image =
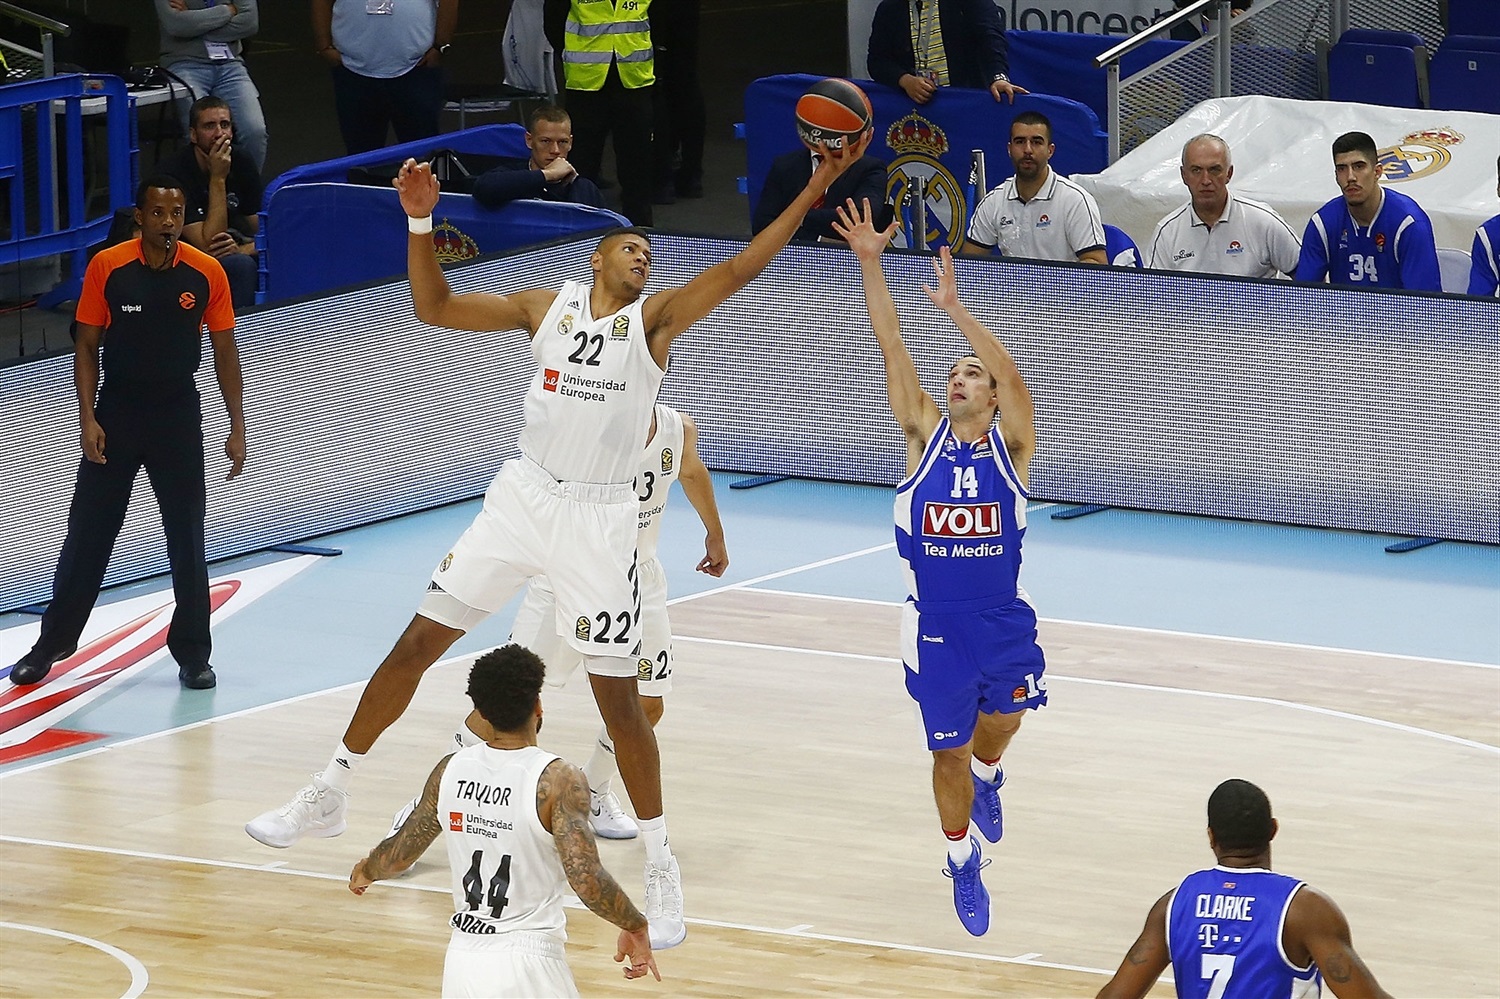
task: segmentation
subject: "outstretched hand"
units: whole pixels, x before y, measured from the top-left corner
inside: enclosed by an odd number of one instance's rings
[[[937,278],[937,288],[935,289],[925,284],[921,287],[936,306],[946,312],[951,312],[960,306],[951,250],[947,245],[940,248],[939,254],[933,261],[933,268]]]
[[[837,219],[832,225],[833,230],[846,241],[855,254],[862,259],[878,257],[888,244],[899,227],[894,220],[884,231],[877,231],[874,226],[874,214],[868,199],[863,199],[858,206],[852,198],[836,208]]]
[[[874,130],[872,126],[852,142],[845,141],[838,149],[821,143],[817,150],[819,157],[818,166],[811,181],[825,191],[832,182],[852,165],[863,157],[874,137]]]
[[[402,165],[392,182],[398,193],[402,209],[412,218],[423,218],[431,216],[436,206],[440,189],[439,180],[433,175],[429,162],[418,163],[409,157]]]

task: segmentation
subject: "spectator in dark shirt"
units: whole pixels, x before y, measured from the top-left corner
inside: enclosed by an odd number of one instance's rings
[[[998,12],[992,0],[881,0],[874,14],[867,55],[867,70],[874,81],[902,89],[914,103],[925,104],[936,96],[939,88],[948,86],[989,90],[996,101],[1029,92],[1009,81],[1007,45]]]
[[[254,241],[263,192],[262,180],[249,155],[236,147],[230,107],[223,99],[211,96],[196,100],[190,111],[189,145],[172,157],[159,164],[157,169],[181,182],[186,204],[181,240],[217,258],[229,279],[234,306],[254,305],[258,283],[258,253]]]
[[[530,198],[575,203],[598,208],[605,208],[602,193],[592,181],[580,175],[566,157],[573,147],[572,125],[568,112],[555,105],[546,104],[534,109],[529,117],[525,141],[531,152],[528,160],[512,159],[486,172],[476,180],[473,192],[475,199],[486,208],[499,208],[513,200]]]
[[[857,205],[867,199],[876,213],[876,225],[882,229],[889,224],[893,213],[887,204],[887,181],[886,164],[876,157],[864,155],[835,180],[822,200],[808,212],[793,238],[800,240],[842,240],[831,227],[837,219],[836,209],[850,199]],[[752,220],[752,233],[758,233],[771,224],[806,186],[819,160],[819,153],[802,148],[777,156],[768,172]]]
[[[1170,39],[1180,41],[1194,41],[1205,35],[1212,34],[1215,28],[1216,9],[1211,7],[1197,18],[1191,18],[1176,25],[1170,30]],[[1253,0],[1231,0],[1231,15],[1237,18],[1251,7]],[[1181,9],[1189,5],[1194,0],[1175,0],[1176,8]]]

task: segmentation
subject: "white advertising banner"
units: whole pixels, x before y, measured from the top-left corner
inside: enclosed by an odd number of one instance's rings
[[[1240,195],[1272,205],[1300,237],[1312,213],[1340,193],[1334,177],[1331,144],[1338,135],[1350,131],[1368,132],[1380,150],[1384,184],[1417,200],[1432,220],[1437,246],[1469,250],[1477,226],[1499,212],[1496,165],[1500,150],[1500,116],[1479,113],[1403,109],[1348,103],[1300,101],[1259,96],[1206,100],[1099,174],[1073,177],[1096,197],[1106,222],[1119,226],[1143,246],[1159,220],[1189,199],[1180,175],[1181,149],[1186,140],[1204,132],[1220,136],[1231,148],[1234,171],[1231,187]]]
[[[995,0],[1004,30],[1052,31],[1125,36],[1135,34],[1159,18],[1176,10],[1172,0]],[[866,63],[870,26],[879,0],[847,0],[850,77],[857,79],[868,78]]]

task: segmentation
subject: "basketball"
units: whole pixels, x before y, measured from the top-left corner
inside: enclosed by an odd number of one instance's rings
[[[847,80],[839,78],[827,78],[812,86],[797,102],[795,112],[798,135],[802,142],[813,149],[821,145],[833,149],[840,149],[853,144],[863,132],[871,126],[873,114],[870,101],[862,89]]]

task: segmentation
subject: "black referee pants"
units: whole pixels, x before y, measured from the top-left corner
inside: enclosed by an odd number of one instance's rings
[[[54,576],[53,596],[43,617],[36,649],[48,657],[76,646],[97,598],[117,536],[125,518],[137,473],[144,467],[160,510],[171,568],[176,605],[168,636],[168,648],[180,666],[195,669],[210,662],[209,589],[205,547],[206,486],[200,403],[196,387],[110,386],[106,381],[94,413],[105,433],[105,465],[81,459],[70,511],[68,531]]]

